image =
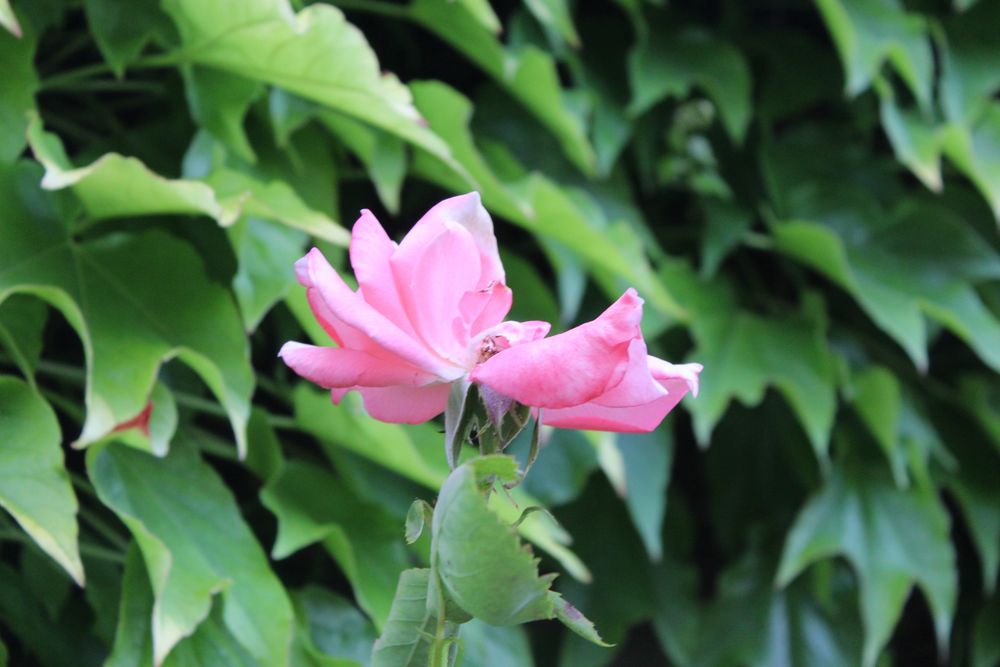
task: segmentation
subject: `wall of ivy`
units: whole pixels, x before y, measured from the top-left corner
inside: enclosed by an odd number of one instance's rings
[[[349,229],[361,208],[371,208],[397,239],[432,203],[476,189],[492,214],[515,301],[512,318],[549,320],[559,331],[591,318],[630,285],[646,299],[644,335],[657,356],[704,363],[701,391],[648,436],[549,432],[522,494],[550,508],[559,525],[539,514],[520,526],[546,570],[615,647],[592,646],[552,621],[499,629],[476,621],[463,628],[458,664],[466,666],[996,665],[1000,659],[1000,97],[1000,0],[645,1],[337,0],[331,4],[282,0],[0,0],[0,506],[0,664],[62,666],[368,665],[403,569],[426,561],[428,544],[404,542],[403,520],[414,497],[432,501],[447,472],[440,424],[401,426],[374,422],[352,398],[339,407],[275,358],[285,340],[322,340],[291,266],[313,244],[345,266]]]

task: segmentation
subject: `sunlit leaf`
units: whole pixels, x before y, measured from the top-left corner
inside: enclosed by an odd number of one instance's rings
[[[59,425],[54,413],[46,401],[24,382],[9,376],[0,377],[0,505],[12,515],[33,540],[82,586],[84,581],[84,572],[78,549],[77,501],[65,469]]]
[[[221,594],[223,627],[256,659],[271,665],[287,665],[292,631],[292,609],[283,587],[270,568],[263,551],[241,516],[229,489],[208,465],[201,461],[192,443],[182,436],[174,439],[169,456],[158,459],[133,449],[113,444],[93,449],[88,453],[88,472],[102,501],[114,510],[131,531],[142,552],[155,598],[152,614],[152,641],[154,660],[158,665],[184,637],[192,634],[209,615],[215,594]]]

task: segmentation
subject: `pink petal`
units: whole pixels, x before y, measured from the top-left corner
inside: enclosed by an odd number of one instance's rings
[[[476,282],[476,288],[483,289],[491,283],[505,283],[505,275],[499,255],[491,218],[483,206],[478,191],[446,199],[431,208],[414,226],[400,245],[402,249],[410,243],[418,247],[426,244],[430,238],[435,237],[448,222],[455,223],[463,227],[469,232],[477,247],[481,258],[481,271]]]
[[[394,360],[388,361],[358,350],[328,347],[320,347],[293,342],[288,342],[282,348],[279,355],[291,369],[301,376],[325,388],[349,388],[357,386],[380,387],[399,385],[425,385],[435,381],[435,377],[413,366]]]
[[[541,419],[544,424],[562,428],[624,432],[648,432],[656,428],[667,414],[676,406],[687,393],[698,394],[698,373],[703,369],[699,363],[675,365],[650,355],[642,365],[648,368],[662,390],[658,396],[647,402],[629,406],[614,406],[615,402],[621,402],[621,391],[626,381],[592,402],[570,408],[541,410]],[[633,351],[638,353],[638,347],[633,344]],[[640,394],[633,394],[634,399]]]
[[[371,417],[383,422],[416,424],[426,422],[442,413],[446,406],[450,388],[448,384],[441,383],[420,387],[411,387],[357,388],[364,401],[365,409]]]
[[[456,339],[455,319],[460,317],[460,304],[466,293],[475,290],[480,271],[481,260],[474,240],[466,228],[453,222],[444,222],[436,235],[421,234],[422,245],[415,244],[408,235],[393,256],[391,262],[399,293],[408,316],[424,343],[440,357],[459,363],[466,354],[468,339]]]
[[[379,222],[369,210],[364,209],[353,227],[349,253],[352,266],[359,285],[359,290],[366,302],[393,322],[403,331],[411,335],[415,333],[400,299],[390,263],[391,258],[397,246],[388,236]]]
[[[621,382],[629,363],[629,350],[631,341],[641,336],[639,329],[642,301],[632,288],[595,320],[553,337],[514,346],[495,355],[472,370],[470,379],[527,405],[546,408],[566,408],[587,403]]]
[[[682,393],[670,393],[656,400],[646,404],[628,407],[611,407],[590,403],[568,408],[541,410],[541,420],[543,424],[561,428],[621,432],[649,432],[656,428],[667,414],[681,399],[687,390]]]
[[[628,352],[628,364],[625,372],[620,382],[595,399],[595,402],[608,407],[627,407],[647,404],[660,398],[667,394],[666,390],[654,377],[649,366],[646,344],[640,337],[630,341]]]
[[[449,382],[461,376],[464,370],[446,362],[429,350],[420,342],[399,329],[396,325],[366,302],[362,295],[351,290],[329,264],[318,249],[314,249],[296,263],[296,270],[300,281],[308,288],[317,290],[310,300],[318,317],[345,347],[364,351],[386,360],[399,359]]]
[[[467,292],[462,298],[459,305],[461,316],[455,321],[456,333],[460,340],[468,340],[483,331],[495,326],[501,322],[510,310],[512,303],[512,291],[505,285],[498,283],[494,283],[485,288]]]

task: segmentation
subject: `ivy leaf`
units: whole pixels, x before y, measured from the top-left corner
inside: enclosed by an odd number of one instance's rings
[[[22,30],[17,18],[10,5],[10,0],[0,0],[0,25],[15,37],[22,38]]]
[[[12,162],[21,154],[26,144],[25,135],[28,126],[27,113],[35,107],[34,98],[39,86],[38,76],[33,65],[37,43],[37,38],[32,30],[23,34],[15,16],[6,0],[0,0],[0,24],[10,32],[0,31],[0,62],[4,62],[4,74],[0,81],[0,164]]]
[[[614,441],[621,454],[624,465],[625,493],[624,499],[630,515],[651,560],[658,561],[662,555],[662,525],[666,509],[667,491],[673,460],[673,441],[669,430],[661,428],[647,434],[619,434]]]
[[[160,364],[175,355],[196,371],[225,407],[235,433],[238,451],[243,452],[253,377],[249,366],[247,345],[238,314],[226,290],[208,280],[200,259],[190,246],[158,230],[132,235],[112,235],[85,242],[74,240],[53,209],[53,202],[37,191],[38,168],[23,164],[0,171],[0,192],[5,203],[3,223],[0,229],[0,282],[0,301],[17,292],[38,296],[59,309],[80,337],[87,360],[86,420],[76,445],[82,447],[109,434],[117,425],[135,418],[146,406]],[[37,224],[23,224],[33,218]]]
[[[1000,73],[991,63],[995,54],[995,33],[991,28],[1000,18],[1000,10],[995,3],[982,3],[972,11],[952,16],[945,22],[946,48],[941,48],[941,76],[940,83],[941,105],[947,119],[967,127],[973,125],[991,103],[991,99],[1000,87]]]
[[[100,499],[114,511],[131,530],[145,560],[155,598],[152,615],[152,639],[154,663],[159,665],[181,639],[191,634],[208,617],[215,593],[222,595],[222,625],[254,658],[270,665],[287,665],[292,632],[292,609],[281,583],[270,569],[267,559],[248,526],[244,522],[230,492],[213,470],[199,458],[195,446],[182,435],[173,441],[170,454],[162,460],[116,443],[92,449],[87,456],[88,472]]]
[[[14,296],[5,300],[0,308],[0,346],[4,347],[29,384],[34,385],[34,372],[41,355],[43,331],[48,315],[47,306],[36,299],[25,296]]]
[[[701,283],[686,265],[675,262],[665,265],[661,272],[665,281],[672,285],[688,312],[697,314],[689,325],[697,345],[689,357],[704,364],[699,397],[687,405],[694,419],[695,434],[702,445],[707,445],[715,425],[725,412],[730,401],[734,398],[749,406],[760,404],[769,385],[779,390],[796,413],[820,462],[826,460],[829,435],[835,416],[834,363],[825,340],[825,321],[814,300],[807,299],[802,313],[767,318],[740,309],[729,286],[723,282]]]
[[[308,237],[301,231],[273,223],[265,219],[249,216],[243,218],[227,230],[230,241],[234,248],[238,264],[232,284],[245,329],[250,332],[254,331],[275,303],[283,299],[295,283],[293,274],[289,269],[301,256]]]
[[[585,126],[579,115],[571,109],[567,94],[560,85],[556,64],[551,55],[531,45],[523,46],[516,50],[504,47],[494,36],[478,25],[474,17],[462,5],[443,3],[432,0],[415,0],[409,5],[408,13],[419,23],[464,55],[489,75],[517,101],[533,114],[559,142],[565,155],[584,173],[593,174],[596,168],[596,157],[587,137]]]
[[[134,0],[122,5],[112,0],[85,0],[84,5],[88,26],[101,53],[116,76],[121,77],[127,65],[133,62],[140,54],[153,35],[167,20],[160,9],[157,0]]]
[[[382,73],[376,56],[360,31],[346,21],[340,9],[327,5],[313,5],[295,14],[288,0],[248,0],[235,7],[224,0],[168,0],[162,4],[176,24],[185,50],[193,62],[280,87],[303,97],[325,105],[395,134],[446,161],[450,160],[447,149],[437,137],[421,125],[421,118],[412,105],[409,90],[392,75]]]
[[[614,227],[601,218],[592,219],[582,212],[576,200],[563,189],[539,174],[522,171],[513,182],[502,181],[477,148],[469,128],[472,106],[460,93],[440,82],[422,82],[413,84],[415,101],[433,130],[447,142],[456,158],[477,183],[486,206],[526,229],[564,245],[592,265],[634,285],[652,305],[668,316],[683,319],[684,313],[672,295],[651,269],[642,244],[626,226]],[[462,191],[467,185],[449,169],[431,156],[418,153],[414,161],[413,170],[452,191]],[[607,234],[621,236],[610,246],[605,240]],[[625,290],[615,283],[612,297],[616,298]]]
[[[777,577],[778,586],[785,586],[811,563],[838,555],[843,555],[856,571],[860,582],[860,606],[865,632],[863,663],[869,667],[875,664],[879,653],[888,640],[914,585],[918,585],[928,600],[939,645],[946,647],[957,596],[957,582],[954,551],[950,539],[950,522],[933,489],[912,488],[905,491],[897,489],[890,478],[876,466],[848,459],[835,466],[822,489],[806,504],[788,535]]]
[[[275,559],[282,559],[310,544],[320,541],[335,559],[352,585],[361,607],[372,616],[380,627],[385,624],[389,613],[399,572],[407,566],[406,552],[399,539],[399,529],[395,520],[374,506],[362,503],[347,491],[340,480],[317,466],[289,460],[261,492],[261,501],[278,518],[278,535],[271,553]]]
[[[687,30],[677,33],[656,32],[642,37],[629,57],[629,77],[634,95],[628,111],[635,116],[644,113],[666,97],[686,98],[694,88],[701,88],[713,100],[728,134],[737,141],[743,141],[751,115],[750,96],[751,78],[749,68],[740,52],[730,44],[701,31]]]
[[[234,200],[225,202],[219,200],[212,188],[202,183],[181,179],[167,179],[151,171],[138,159],[109,152],[87,167],[73,168],[58,137],[43,130],[39,117],[33,114],[28,131],[29,143],[36,159],[45,166],[45,175],[42,181],[42,188],[53,190],[72,188],[90,217],[96,219],[162,214],[207,215],[223,226],[233,224],[239,212],[239,202]]]
[[[407,169],[407,157],[404,144],[394,135],[369,127],[345,115],[335,112],[327,111],[320,114],[321,121],[343,144],[361,160],[375,185],[380,200],[393,215],[399,211],[401,189]]]
[[[333,663],[339,667],[348,667],[346,663],[354,665],[366,665],[371,657],[372,646],[376,639],[376,632],[370,621],[352,604],[346,599],[318,586],[309,586],[293,594],[293,598],[302,630],[308,633],[309,641],[322,655],[341,659]]]
[[[953,461],[932,427],[920,413],[895,376],[886,368],[872,365],[853,379],[853,405],[889,461],[897,487],[904,488],[910,484],[909,467],[918,482],[928,489],[932,484],[929,473],[929,458],[934,455],[947,466],[954,466]]]
[[[554,37],[553,42],[567,44],[575,48],[579,48],[581,44],[579,36],[573,23],[569,5],[566,0],[527,0],[525,3],[528,9],[539,23],[544,27],[549,35]]]
[[[926,21],[919,15],[906,12],[896,0],[817,0],[817,4],[831,34],[846,72],[846,93],[853,97],[864,91],[876,77],[886,60],[892,65],[925,110],[930,107],[934,65]]]
[[[9,376],[0,376],[0,441],[3,445],[0,461],[0,505],[11,514],[36,543],[82,586],[84,581],[84,572],[77,545],[78,527],[76,516],[78,504],[65,468],[58,421],[50,406],[38,393],[20,380]]]
[[[872,319],[902,346],[920,369],[927,369],[927,336],[924,315],[933,318],[962,339],[990,366],[1000,370],[1000,323],[977,294],[974,284],[1000,277],[1000,257],[975,231],[952,211],[927,203],[910,205],[888,217],[860,192],[830,192],[825,198],[803,199],[788,222],[775,225],[773,230],[777,248],[815,268],[849,292]]]
[[[993,630],[1000,621],[1000,596],[994,596],[991,600],[986,602],[980,610],[977,616],[975,628],[973,634],[972,663],[973,667],[994,667],[1000,658],[1000,640]]]
[[[675,663],[703,667],[728,667],[734,665],[752,665],[756,667],[779,667],[783,665],[803,665],[830,667],[859,664],[861,653],[861,627],[857,614],[841,606],[840,595],[819,592],[820,587],[813,582],[800,581],[786,589],[775,590],[773,584],[774,561],[769,550],[757,545],[719,575],[716,597],[706,602],[698,591],[696,571],[674,555],[668,555],[656,570],[655,588],[659,603],[653,626],[666,652]],[[826,608],[815,599],[825,595]]]
[[[262,83],[218,70],[195,66],[183,69],[187,99],[194,120],[242,159],[251,163],[256,162],[256,156],[243,127],[244,120],[251,104],[263,93]]]

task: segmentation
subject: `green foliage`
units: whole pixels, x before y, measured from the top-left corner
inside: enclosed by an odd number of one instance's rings
[[[1000,658],[1000,240],[1000,2],[885,0],[662,2],[286,0],[0,0],[0,665],[341,667],[670,664],[686,667],[949,664],[990,667]],[[293,262],[316,244],[347,277],[349,230],[360,208],[372,208],[396,239],[434,202],[478,189],[494,219],[518,320],[547,319],[558,332],[594,316],[631,285],[645,298],[644,331],[652,355],[704,363],[700,396],[687,398],[652,435],[592,434],[526,427],[501,456],[475,458],[467,440],[487,416],[410,426],[375,423],[353,393],[336,406],[274,359],[287,339],[330,344],[295,280]]]

